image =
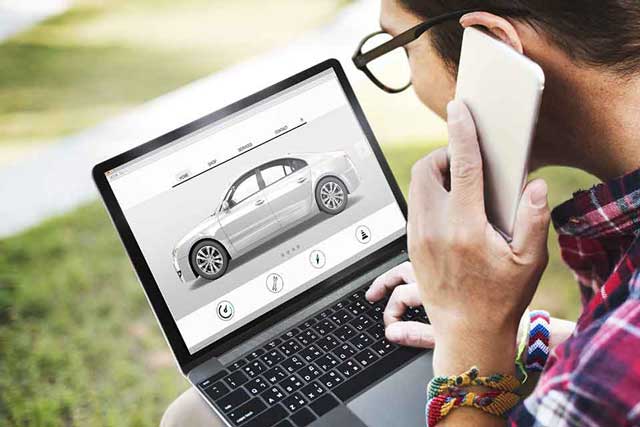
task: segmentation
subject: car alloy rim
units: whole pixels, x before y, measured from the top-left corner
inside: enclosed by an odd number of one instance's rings
[[[332,210],[338,209],[342,205],[344,201],[345,196],[344,192],[340,186],[336,182],[330,181],[322,185],[320,192],[321,200],[324,206]]]
[[[218,273],[221,269],[224,262],[223,257],[220,251],[216,248],[212,246],[204,246],[199,249],[196,255],[196,261],[198,268],[202,271],[207,274],[214,274]]]

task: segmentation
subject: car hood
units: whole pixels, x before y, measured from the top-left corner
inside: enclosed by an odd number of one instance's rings
[[[193,240],[203,233],[204,231],[209,229],[212,227],[217,227],[219,223],[218,220],[218,214],[216,213],[206,218],[197,225],[182,238],[176,245],[176,249],[179,249]]]

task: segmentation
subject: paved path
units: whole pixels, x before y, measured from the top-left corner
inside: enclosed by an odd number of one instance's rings
[[[0,41],[4,40],[19,32],[24,30],[45,19],[54,15],[64,12],[70,5],[68,0],[0,0]]]
[[[342,10],[334,21],[320,29],[309,33],[286,47],[278,49],[195,82],[158,98],[114,119],[53,144],[32,155],[0,170],[0,237],[10,235],[34,225],[51,216],[67,212],[82,203],[96,198],[97,194],[90,176],[91,167],[100,161],[178,127],[275,82],[296,71],[301,70],[329,57],[337,57],[345,66],[350,79],[361,79],[360,73],[351,65],[350,58],[354,47],[362,36],[363,29],[375,28],[378,14],[376,2],[361,0]]]

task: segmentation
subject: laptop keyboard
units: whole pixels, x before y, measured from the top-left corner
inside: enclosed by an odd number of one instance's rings
[[[346,401],[420,354],[422,350],[398,346],[386,340],[384,336],[383,313],[388,297],[371,305],[364,297],[366,287],[347,296],[252,352],[243,356],[212,377],[202,382],[198,385],[233,425],[245,427],[301,427],[309,424],[341,403]],[[408,309],[403,320],[429,321],[422,307]]]

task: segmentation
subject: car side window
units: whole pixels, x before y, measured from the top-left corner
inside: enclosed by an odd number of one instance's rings
[[[273,164],[261,169],[260,173],[264,182],[265,186],[267,187],[276,182],[284,178],[288,174],[286,171],[286,166],[282,163]]]
[[[301,159],[297,159],[293,158],[289,160],[289,164],[292,170],[296,171],[303,168],[307,166],[307,162]]]
[[[229,203],[231,207],[236,205],[246,199],[257,193],[260,189],[257,178],[255,173],[250,174],[243,180],[237,184],[229,200]]]

